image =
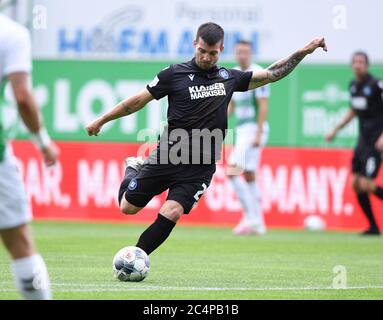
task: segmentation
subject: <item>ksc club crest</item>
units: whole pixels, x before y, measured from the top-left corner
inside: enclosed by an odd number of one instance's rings
[[[224,79],[228,79],[229,75],[227,70],[223,69],[220,69],[218,73],[220,77],[222,77]]]
[[[129,184],[128,187],[129,191],[130,189],[131,191],[136,189],[137,187],[137,181],[136,179],[132,179]]]
[[[365,86],[363,89],[363,91],[364,95],[369,96],[371,95],[371,88],[369,86]]]

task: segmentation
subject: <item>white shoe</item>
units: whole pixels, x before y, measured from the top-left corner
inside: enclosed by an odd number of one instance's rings
[[[238,236],[243,235],[249,235],[253,234],[258,235],[262,235],[266,234],[266,227],[264,226],[253,224],[245,220],[241,220],[239,224],[233,229],[233,234]]]
[[[144,164],[144,161],[142,157],[140,156],[138,157],[129,157],[125,159],[125,167],[130,167],[134,169],[138,172],[139,172]]]
[[[252,227],[256,234],[258,235],[262,235],[266,234],[267,230],[265,226],[264,226],[256,225],[258,226],[254,226]]]
[[[267,230],[265,225],[260,223],[253,223],[255,222],[251,223],[250,221],[250,227],[254,230],[256,234],[261,235],[267,234],[266,233]]]
[[[267,229],[263,221],[259,221],[259,219],[250,219],[252,220],[248,220],[248,224],[256,233],[260,235],[264,235],[266,233]]]
[[[240,229],[248,225],[249,225],[249,224],[246,219],[247,218],[243,217],[241,219],[233,229],[233,231],[238,230],[236,229]]]

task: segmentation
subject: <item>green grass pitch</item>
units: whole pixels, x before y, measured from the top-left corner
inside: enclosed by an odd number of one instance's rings
[[[33,222],[34,235],[39,249],[47,263],[52,283],[54,299],[383,299],[383,237],[364,238],[352,233],[329,232],[311,233],[306,231],[272,230],[264,237],[233,237],[229,228],[177,226],[166,243],[151,255],[151,269],[148,278],[139,283],[123,283],[113,278],[111,262],[114,255],[121,247],[134,244],[146,225],[57,222]],[[9,266],[9,258],[3,247],[0,247],[0,299],[18,299],[19,295],[14,288]],[[332,269],[338,265],[346,267],[347,289],[337,289],[333,288],[333,279],[337,276]]]

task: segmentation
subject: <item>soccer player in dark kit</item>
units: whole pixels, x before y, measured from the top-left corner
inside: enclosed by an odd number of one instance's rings
[[[373,193],[379,198],[383,200],[383,188],[376,185],[375,180],[378,174],[383,154],[383,81],[376,78],[371,75],[368,70],[369,64],[369,59],[366,53],[360,51],[353,54],[352,59],[352,68],[355,78],[351,83],[349,87],[351,99],[351,107],[344,117],[334,129],[325,137],[327,141],[331,141],[342,128],[347,125],[356,115],[359,121],[359,137],[357,145],[354,151],[352,162],[352,182],[353,188],[357,196],[358,202],[369,222],[370,227],[361,234],[364,235],[380,235],[380,231],[374,217],[369,197],[369,193]]]
[[[165,241],[182,215],[187,214],[198,201],[209,185],[215,170],[216,162],[219,158],[223,140],[227,129],[227,108],[233,92],[250,90],[281,79],[289,74],[302,60],[306,55],[310,54],[320,47],[327,51],[324,38],[317,38],[290,56],[275,63],[263,70],[245,72],[221,67],[216,64],[224,47],[224,30],[218,25],[212,22],[203,24],[199,27],[194,41],[195,57],[188,62],[172,65],[162,70],[146,88],[137,94],[117,104],[112,110],[90,124],[85,128],[90,136],[98,134],[105,123],[138,111],[153,99],[160,99],[168,95],[168,127],[162,134],[157,147],[146,160],[131,157],[126,160],[127,169],[119,191],[120,210],[126,214],[135,214],[140,210],[156,195],[169,189],[167,199],[161,208],[157,218],[141,235],[136,246],[143,249],[148,255]]]

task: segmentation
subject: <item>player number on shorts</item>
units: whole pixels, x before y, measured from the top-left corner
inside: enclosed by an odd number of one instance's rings
[[[203,182],[202,187],[203,189],[196,192],[194,196],[194,198],[196,201],[193,206],[195,206],[203,194],[206,190],[207,189],[207,185],[204,183]]]

